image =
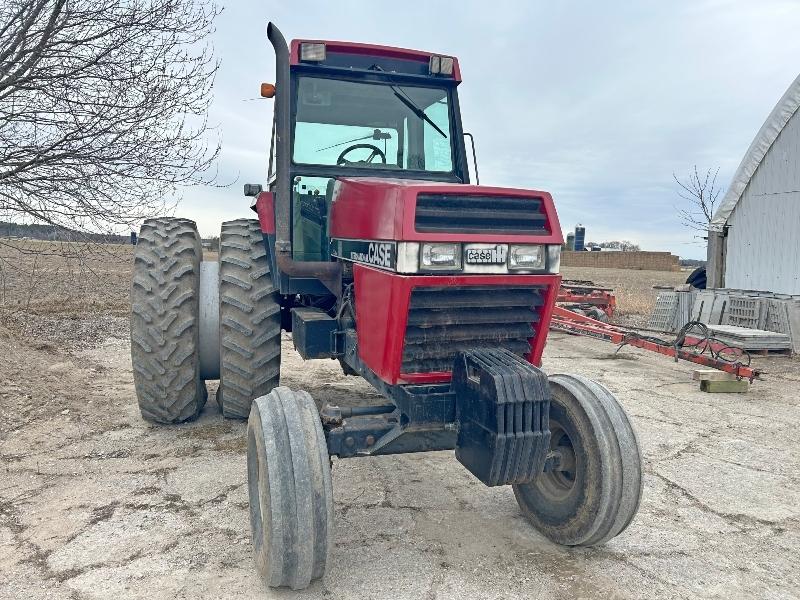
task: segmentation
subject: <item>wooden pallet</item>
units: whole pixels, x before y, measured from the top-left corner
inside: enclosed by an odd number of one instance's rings
[[[785,349],[761,349],[751,350],[746,351],[751,355],[762,356],[793,356],[793,351],[790,347]]]

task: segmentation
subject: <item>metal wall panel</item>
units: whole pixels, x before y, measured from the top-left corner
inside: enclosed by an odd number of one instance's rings
[[[800,114],[795,113],[766,154],[728,220],[729,227],[724,285],[728,288],[759,290],[790,294],[800,294]]]

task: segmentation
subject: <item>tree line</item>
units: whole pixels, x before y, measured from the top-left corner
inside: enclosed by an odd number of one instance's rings
[[[0,238],[21,238],[39,240],[67,242],[125,243],[130,243],[130,237],[111,233],[88,233],[58,225],[38,224],[25,224],[0,221]]]

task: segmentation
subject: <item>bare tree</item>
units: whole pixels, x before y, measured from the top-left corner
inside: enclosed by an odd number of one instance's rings
[[[704,232],[708,231],[721,190],[716,184],[719,167],[715,170],[709,169],[701,177],[696,164],[686,180],[681,181],[674,172],[673,177],[679,186],[678,195],[689,204],[688,208],[678,208],[678,214],[683,224],[691,229]]]
[[[93,232],[135,227],[142,218],[171,209],[181,186],[213,181],[211,167],[220,147],[205,119],[217,67],[208,41],[218,9],[204,0],[1,0],[0,5],[0,219],[34,221]]]

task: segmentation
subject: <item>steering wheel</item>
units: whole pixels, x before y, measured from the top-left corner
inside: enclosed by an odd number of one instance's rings
[[[337,166],[342,166],[350,164],[363,164],[361,163],[371,164],[376,157],[380,158],[382,163],[387,164],[385,153],[381,149],[374,145],[365,143],[361,143],[350,146],[341,152],[336,161]],[[366,160],[356,161],[348,161],[345,157],[348,153],[358,149],[367,149],[371,150],[371,153]]]

